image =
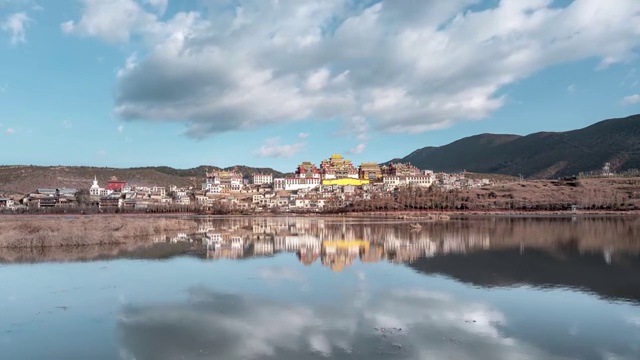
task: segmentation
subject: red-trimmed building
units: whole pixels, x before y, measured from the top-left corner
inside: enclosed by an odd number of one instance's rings
[[[313,178],[320,179],[321,175],[320,174],[320,170],[314,165],[310,162],[306,161],[299,165],[295,173],[297,178]]]
[[[106,186],[106,190],[110,190],[116,192],[121,192],[123,188],[127,186],[127,182],[125,181],[119,181],[114,175],[109,181],[108,179]]]

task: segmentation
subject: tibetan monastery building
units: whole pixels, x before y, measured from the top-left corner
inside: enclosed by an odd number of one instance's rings
[[[359,170],[348,160],[344,159],[341,155],[333,154],[330,158],[322,161],[320,165],[320,171],[322,178],[322,185],[333,185],[344,186],[348,185],[359,186],[364,185],[369,183],[369,180],[359,178]]]

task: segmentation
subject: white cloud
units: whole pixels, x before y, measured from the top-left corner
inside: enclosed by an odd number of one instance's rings
[[[117,130],[119,133],[123,133],[124,131],[124,125],[119,125],[117,128]]]
[[[311,73],[308,77],[306,83],[306,88],[311,91],[318,91],[323,89],[328,85],[330,75],[330,71],[326,68],[320,68]]]
[[[640,2],[633,0],[606,2],[599,0],[574,0],[564,9],[551,0],[503,0],[493,7],[469,10],[473,0],[432,1],[382,1],[368,7],[355,5],[346,0],[275,1],[239,0],[235,9],[208,0],[206,13],[179,13],[165,20],[139,2],[132,0],[86,0],[81,19],[61,25],[66,32],[98,37],[111,42],[125,42],[134,34],[139,35],[146,45],[141,57],[128,62],[118,73],[114,111],[122,118],[181,122],[187,125],[189,136],[204,137],[216,132],[251,129],[276,123],[310,119],[365,119],[375,131],[420,132],[446,127],[461,121],[486,118],[507,102],[501,92],[505,87],[548,67],[589,58],[599,59],[601,69],[631,59],[640,43]]]
[[[575,93],[576,89],[577,91],[577,86],[574,84],[572,84],[568,86],[566,90],[567,90],[567,92],[571,93]]]
[[[5,135],[14,135],[17,131],[13,128],[7,128],[4,132]]]
[[[156,25],[158,20],[156,15],[145,11],[140,4],[133,0],[82,0],[83,4],[83,13],[79,21],[67,21],[61,24],[61,29],[64,33],[71,34],[76,34],[84,36],[96,36],[113,43],[128,41],[132,32],[137,31],[143,31],[151,28]]]
[[[15,45],[26,42],[26,29],[31,21],[27,14],[23,12],[19,12],[13,14],[6,18],[6,20],[0,24],[0,28],[4,31],[11,33],[11,38],[10,40],[11,44]]]
[[[364,152],[366,148],[366,144],[362,143],[361,143],[356,146],[357,147],[352,148],[349,150],[348,151],[349,154],[360,154]]]
[[[308,138],[310,134],[307,132],[300,132],[297,137],[299,138],[297,139],[306,139]]]
[[[280,144],[280,138],[271,138],[266,140],[264,144],[255,152],[258,157],[268,157],[275,158],[282,157],[289,158],[298,153],[304,149],[305,145],[304,143],[284,144]]]
[[[627,96],[622,99],[622,104],[627,105],[631,105],[640,103],[640,94],[632,94],[634,95]]]

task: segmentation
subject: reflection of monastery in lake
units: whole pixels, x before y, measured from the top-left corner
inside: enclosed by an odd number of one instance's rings
[[[638,253],[638,245],[625,240],[630,228],[621,227],[605,237],[594,229],[600,229],[601,223],[595,220],[572,221],[572,228],[567,228],[561,219],[536,223],[532,220],[520,221],[505,219],[488,222],[462,221],[440,222],[424,222],[420,230],[412,231],[408,223],[391,219],[366,220],[351,218],[320,218],[283,216],[266,218],[242,217],[227,218],[205,217],[196,219],[199,225],[196,233],[176,233],[159,234],[152,238],[155,243],[177,244],[175,249],[182,253],[188,251],[190,255],[201,255],[213,259],[228,258],[233,259],[253,257],[276,256],[281,253],[294,253],[302,265],[326,266],[339,271],[357,262],[366,263],[385,261],[397,263],[411,263],[420,258],[436,257],[445,254],[464,254],[492,249],[519,249],[521,255],[529,249],[557,251],[558,242],[553,225],[564,232],[557,235],[573,244],[576,238],[580,240],[569,250],[583,252],[600,252],[607,263],[613,263],[627,251]],[[170,251],[172,246],[158,245],[161,252]]]
[[[315,249],[320,250],[321,242],[319,238],[311,235],[299,235],[297,236],[276,236],[274,239],[274,248],[276,251],[295,252],[301,249]]]
[[[321,260],[323,265],[329,267],[334,271],[341,271],[345,266],[349,266],[353,264],[354,260],[360,256],[361,252],[366,252],[369,248],[369,242],[362,240],[327,240],[322,242]]]
[[[454,228],[434,232],[424,228],[420,231],[411,231],[407,225],[402,223],[384,223],[376,224],[339,221],[323,219],[317,220],[298,217],[250,218],[206,218],[199,222],[197,235],[207,253],[207,258],[216,259],[235,259],[247,257],[270,256],[280,253],[295,253],[301,263],[305,265],[312,265],[319,259],[321,264],[335,271],[339,271],[359,260],[363,263],[386,261],[397,263],[410,263],[421,257],[431,257],[443,254],[456,253],[464,253],[476,249],[488,249],[490,245],[489,233],[465,228]],[[188,241],[191,237],[181,234],[171,241]]]

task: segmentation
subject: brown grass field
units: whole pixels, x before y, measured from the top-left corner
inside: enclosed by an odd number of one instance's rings
[[[105,245],[138,243],[142,237],[148,242],[150,237],[173,231],[195,231],[198,224],[193,220],[170,218],[147,217],[107,216],[63,216],[53,217],[31,216],[9,216],[0,218],[0,248],[24,248],[66,246]]]
[[[541,205],[550,204],[575,204],[584,209],[607,207],[613,206],[622,209],[640,209],[640,178],[614,178],[605,178],[583,179],[575,181],[529,180],[520,182],[516,181],[497,184],[486,188],[462,191],[463,195],[476,205],[484,205],[488,207],[492,205],[502,206],[506,203]]]

